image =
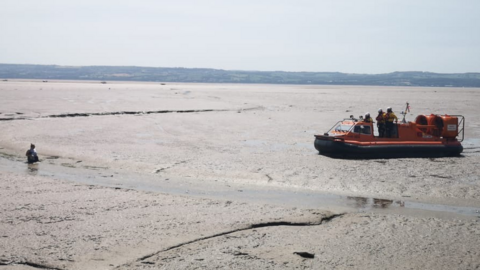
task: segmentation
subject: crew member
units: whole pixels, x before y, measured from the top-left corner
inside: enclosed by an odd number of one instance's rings
[[[32,163],[37,162],[39,161],[37,153],[35,149],[35,145],[33,144],[31,144],[30,149],[26,151],[26,154],[28,163]]]
[[[369,112],[367,112],[364,117],[364,122],[371,123],[373,123],[373,119],[371,117]]]
[[[386,115],[381,108],[380,110],[379,108],[378,113],[378,114],[376,118],[378,131],[379,131],[379,137],[381,138],[385,137],[385,121]]]
[[[394,120],[396,125],[397,122],[398,124],[398,119],[396,115],[393,112],[391,108],[392,107],[388,107],[385,119],[386,121],[386,136],[387,138],[391,138],[394,132]]]

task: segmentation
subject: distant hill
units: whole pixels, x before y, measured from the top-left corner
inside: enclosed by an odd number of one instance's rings
[[[129,81],[174,82],[219,83],[250,83],[273,84],[347,85],[368,85],[391,86],[424,86],[447,87],[480,87],[480,73],[469,73],[447,74],[411,71],[407,72],[396,72],[384,74],[354,74],[334,72],[295,72],[273,71],[246,71],[192,68],[165,68],[122,66],[69,66],[47,65],[0,64],[0,79],[4,80],[13,79],[32,79],[51,80],[55,79],[72,80]]]

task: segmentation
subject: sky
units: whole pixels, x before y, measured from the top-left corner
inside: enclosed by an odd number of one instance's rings
[[[25,64],[45,64],[83,66],[91,65],[208,68],[233,70],[337,72],[371,74],[386,73],[397,71],[425,71],[443,73],[480,72],[480,0],[236,0],[6,0],[0,0],[0,63]]]

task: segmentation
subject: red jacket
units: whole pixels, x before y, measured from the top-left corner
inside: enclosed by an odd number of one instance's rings
[[[386,119],[386,114],[384,113],[379,113],[379,114],[376,118],[378,124],[384,124]]]

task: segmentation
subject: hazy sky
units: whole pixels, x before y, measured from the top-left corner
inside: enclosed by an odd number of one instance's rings
[[[396,71],[428,71],[444,73],[480,72],[480,0],[255,0],[34,0],[0,0],[0,63],[50,64],[67,65],[118,65],[164,67],[193,67],[237,70],[332,71],[355,73],[386,73]]]

